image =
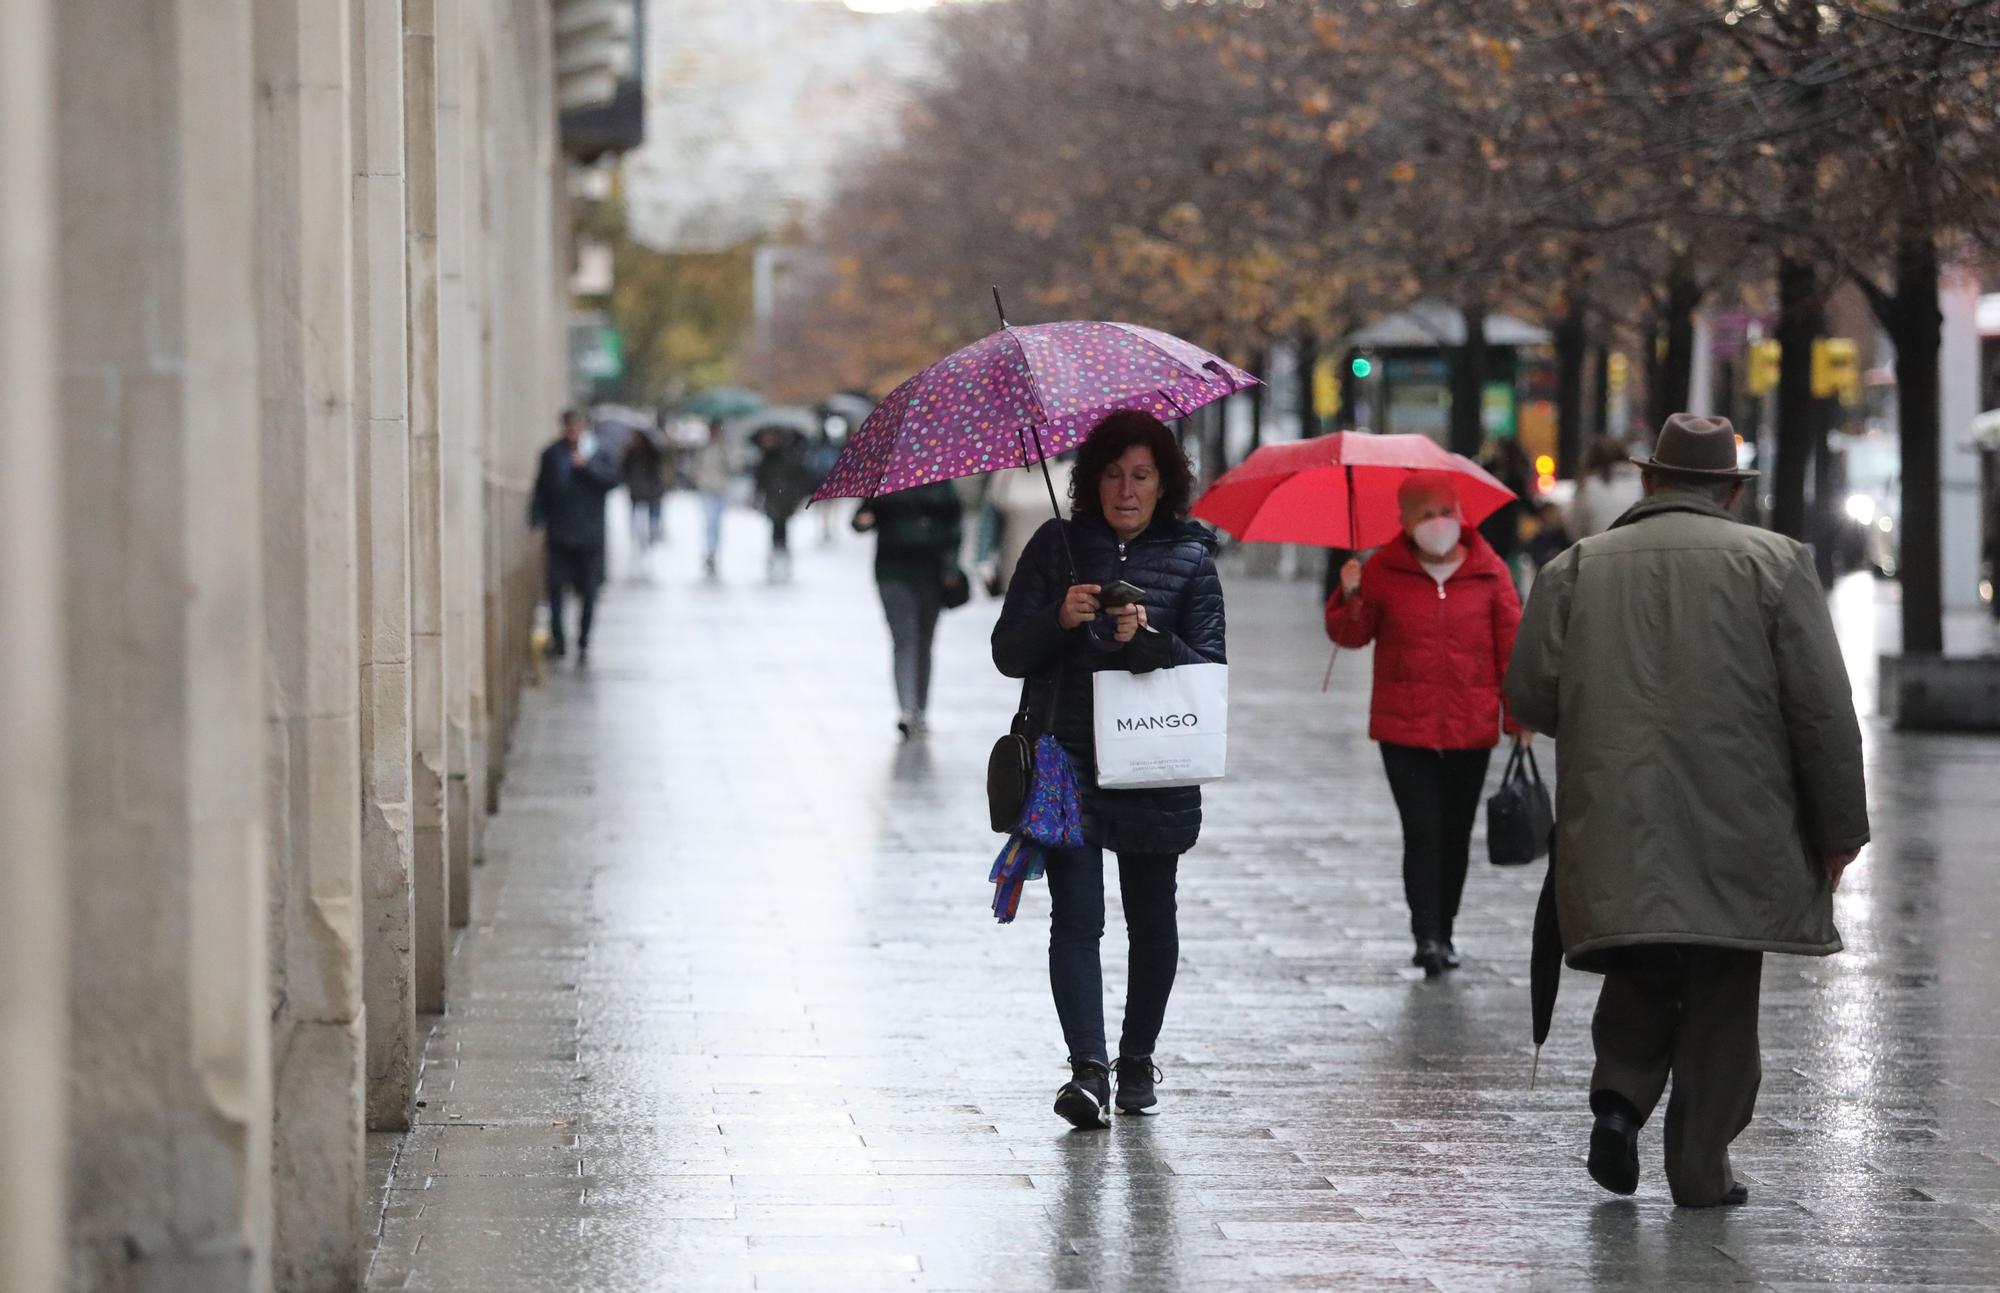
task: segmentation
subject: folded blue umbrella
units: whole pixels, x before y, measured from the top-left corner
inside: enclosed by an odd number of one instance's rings
[[[1044,876],[1047,850],[1083,847],[1080,788],[1074,763],[1053,736],[1044,734],[1036,740],[1029,792],[1018,828],[1009,835],[988,876],[995,889],[992,908],[999,923],[1009,923],[1015,918],[1025,883]]]

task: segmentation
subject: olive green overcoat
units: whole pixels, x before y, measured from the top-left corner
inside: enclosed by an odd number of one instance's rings
[[[1846,671],[1810,554],[1796,541],[1739,522],[1700,495],[1671,491],[1638,503],[1609,532],[1580,542],[1542,569],[1527,606],[1504,685],[1508,703],[1521,724],[1556,737],[1558,773],[1555,887],[1565,955],[1577,969],[1603,969],[1608,949],[1647,943],[1687,943],[1820,956],[1841,950],[1821,857],[1858,848],[1869,839],[1860,735]]]

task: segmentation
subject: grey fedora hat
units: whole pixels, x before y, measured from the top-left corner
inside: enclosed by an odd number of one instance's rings
[[[1739,469],[1737,461],[1737,440],[1732,423],[1725,418],[1679,413],[1670,416],[1662,427],[1650,456],[1631,459],[1645,470],[1686,478],[1715,480],[1745,480],[1757,478],[1758,471]]]

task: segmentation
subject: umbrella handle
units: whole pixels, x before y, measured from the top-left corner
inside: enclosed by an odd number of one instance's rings
[[[1321,690],[1323,694],[1329,690],[1331,676],[1341,648],[1336,644],[1330,657],[1322,685]]]

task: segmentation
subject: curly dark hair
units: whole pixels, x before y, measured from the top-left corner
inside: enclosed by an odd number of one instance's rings
[[[1173,431],[1149,413],[1128,410],[1111,413],[1096,425],[1080,445],[1070,487],[1072,514],[1077,517],[1102,517],[1099,483],[1106,468],[1134,446],[1148,447],[1159,470],[1160,496],[1156,510],[1176,520],[1185,519],[1191,506],[1194,484],[1192,469]]]

